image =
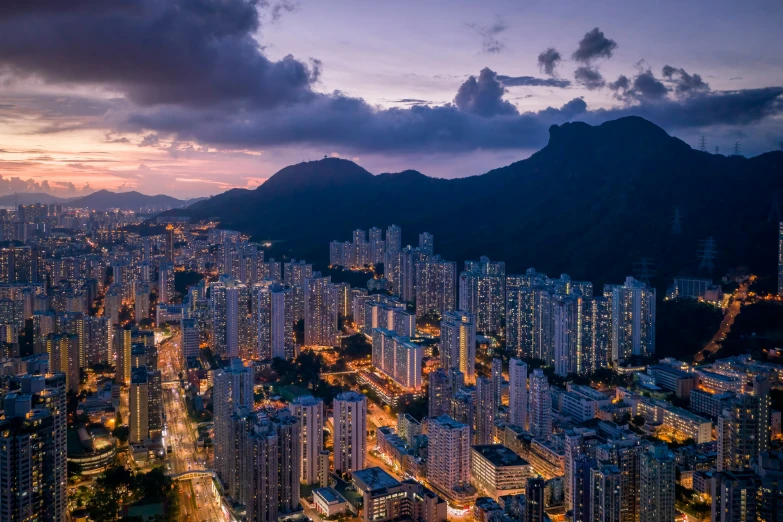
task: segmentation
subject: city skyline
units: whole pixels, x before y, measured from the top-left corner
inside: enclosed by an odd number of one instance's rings
[[[179,4],[171,1],[156,11],[147,0],[135,0],[121,13],[112,8],[90,11],[88,2],[74,3],[62,10],[34,4],[0,12],[3,79],[1,166],[5,193],[35,189],[70,195],[89,187],[171,194],[182,198],[214,194],[233,187],[253,188],[284,166],[330,154],[355,160],[373,172],[392,172],[412,168],[437,177],[471,176],[520,160],[545,144],[548,125],[578,120],[593,124],[631,114],[645,117],[697,148],[704,134],[708,150],[729,154],[737,141],[748,156],[779,148],[781,137],[779,118],[783,79],[778,54],[769,51],[779,39],[780,5],[771,1],[746,8],[731,2],[682,4],[667,1],[653,12],[615,2],[597,6],[546,6],[497,1],[446,8],[442,1],[416,7],[416,23],[409,23],[410,5],[403,3],[374,14],[347,4],[327,7],[318,3],[281,1],[253,5],[237,0],[198,12],[183,4],[192,15],[171,21],[166,12]],[[101,41],[100,27],[113,27],[117,47],[124,44],[119,35],[161,45],[166,41],[149,27],[162,22],[175,39],[198,31],[199,24],[219,28],[218,19],[226,26],[201,35],[193,49],[169,44],[163,54],[141,46],[130,52]],[[48,34],[70,44],[53,46],[23,22],[33,20]],[[714,27],[695,40],[689,33],[694,24]],[[124,71],[110,65],[112,52],[124,54]],[[454,134],[454,129],[467,125],[482,132]],[[251,116],[241,126],[236,118],[238,109]]]

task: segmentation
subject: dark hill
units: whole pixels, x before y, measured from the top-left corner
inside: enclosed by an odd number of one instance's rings
[[[106,190],[100,190],[83,197],[70,200],[67,205],[74,208],[87,208],[97,210],[104,210],[117,208],[125,210],[152,209],[166,209],[179,208],[187,205],[189,201],[181,200],[165,195],[153,195],[153,196],[142,194],[136,191],[122,192],[117,193]]]
[[[254,191],[233,191],[173,212],[198,218],[218,217],[224,226],[250,233],[256,238],[285,240],[285,254],[326,265],[329,240],[349,240],[353,229],[402,225],[404,244],[415,243],[419,231],[433,232],[436,252],[459,262],[484,254],[506,262],[511,273],[533,266],[552,275],[568,273],[574,278],[591,279],[597,283],[618,282],[632,273],[634,261],[642,257],[653,258],[658,268],[658,286],[664,286],[673,275],[696,273],[698,240],[714,235],[719,251],[714,278],[743,263],[762,275],[776,270],[777,224],[767,221],[771,194],[783,192],[783,152],[773,152],[752,158],[716,155],[695,150],[645,119],[628,117],[593,127],[580,122],[551,127],[549,144],[529,158],[478,176],[449,180],[430,178],[414,171],[374,176],[347,160],[326,159],[286,167]],[[672,236],[671,221],[676,206],[681,210],[683,234]]]

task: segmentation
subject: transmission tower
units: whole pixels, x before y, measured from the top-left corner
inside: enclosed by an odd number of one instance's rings
[[[736,141],[733,148],[733,155],[736,156],[740,156],[741,154],[741,150],[739,141]]]
[[[682,233],[681,215],[679,206],[676,206],[674,212],[672,220],[672,229],[671,231],[672,235],[681,235]]]
[[[772,194],[772,199],[770,203],[770,208],[768,216],[768,222],[780,223],[781,219],[779,204],[779,192],[775,190]]]
[[[651,258],[643,257],[634,262],[634,278],[638,281],[643,282],[649,286],[650,285],[650,281],[655,275],[655,266],[654,262]]]
[[[716,155],[719,154],[719,146],[715,146],[715,153]]]
[[[714,268],[714,262],[717,256],[716,241],[714,237],[711,236],[706,239],[699,242],[699,248],[698,253],[700,257],[700,264],[698,270],[700,271],[704,270],[712,275]]]
[[[707,144],[706,137],[702,135],[700,138],[700,142],[699,148],[702,152],[706,152],[707,148]]]

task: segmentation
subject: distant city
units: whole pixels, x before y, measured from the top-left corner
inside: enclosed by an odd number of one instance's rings
[[[35,204],[0,211],[0,336],[3,413],[0,417],[0,521],[202,520],[249,521],[306,520],[531,522],[556,521],[660,522],[678,520],[783,520],[780,392],[783,388],[783,368],[777,348],[736,354],[723,347],[742,311],[763,305],[777,311],[783,291],[783,222],[780,226],[778,293],[759,290],[757,276],[737,272],[720,280],[676,276],[662,296],[642,273],[596,290],[591,282],[537,272],[507,273],[505,262],[482,257],[457,263],[439,256],[435,235],[418,230],[418,244],[403,246],[401,226],[353,230],[350,241],[331,241],[328,267],[273,254],[276,247],[213,223],[163,215],[155,218],[125,210],[99,210]],[[718,318],[700,350],[681,354],[656,342],[658,308],[673,304]],[[688,330],[692,316],[674,317],[675,329]]]

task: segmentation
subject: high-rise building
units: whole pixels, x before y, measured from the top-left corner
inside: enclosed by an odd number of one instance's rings
[[[525,499],[525,522],[544,522],[544,512],[545,502],[544,498],[546,486],[546,481],[541,477],[536,477],[527,479]]]
[[[471,383],[475,381],[476,335],[476,327],[472,315],[462,312],[448,312],[443,315],[440,325],[441,332],[440,339],[440,349],[441,367],[447,369],[456,368],[464,374],[466,381]]]
[[[596,521],[605,522],[621,522],[621,510],[622,474],[618,466],[599,464],[591,470],[590,485],[590,498],[591,513],[584,519],[588,522]]]
[[[486,256],[482,256],[479,261],[465,261],[465,270],[460,274],[459,289],[459,309],[475,316],[477,330],[487,335],[494,335],[500,333],[505,304],[505,262],[492,262]]]
[[[180,331],[181,333],[181,351],[183,361],[193,358],[197,358],[199,354],[200,343],[198,325],[197,320],[192,318],[188,318],[186,319],[182,319]]]
[[[612,321],[612,359],[616,363],[628,360],[633,356],[651,356],[655,351],[655,343],[656,293],[655,288],[650,288],[645,284],[636,280],[629,276],[623,285],[611,285]]]
[[[149,319],[150,315],[150,292],[149,285],[145,284],[139,284],[136,289],[134,300],[134,307],[136,324],[145,319]]]
[[[56,480],[55,470],[57,449],[55,440],[54,417],[46,407],[33,408],[31,394],[12,392],[4,397],[4,413],[0,420],[0,477],[3,485],[0,489],[0,520],[12,522],[23,522],[36,520],[61,522],[65,520],[65,511],[62,503],[53,502],[57,498],[59,485]]]
[[[443,415],[447,415],[450,410],[450,404],[453,393],[449,374],[444,368],[440,368],[429,374],[428,395],[428,418],[434,418]]]
[[[323,449],[324,404],[322,399],[316,399],[311,396],[303,396],[295,399],[291,404],[291,413],[299,420],[300,438],[301,472],[300,481],[305,484],[314,484],[319,482],[319,475],[320,455]]]
[[[779,240],[778,263],[778,295],[783,297],[783,222],[779,222]]]
[[[642,453],[640,460],[640,522],[670,522],[675,519],[675,471],[676,465],[674,457],[666,445],[651,445],[647,451]]]
[[[758,512],[759,520],[763,520],[769,522],[783,522],[783,455],[779,452],[762,452],[759,457],[758,465],[756,469],[761,481],[758,498]]]
[[[158,276],[158,302],[162,304],[167,304],[173,302],[175,290],[174,281],[174,267],[172,263],[165,263],[160,266]]]
[[[295,356],[295,342],[293,330],[294,320],[293,314],[294,310],[293,295],[292,289],[284,287],[278,283],[266,281],[253,285],[251,299],[253,338],[255,357],[262,360],[276,357],[289,360]]]
[[[421,373],[422,369],[423,347],[410,341],[408,337],[401,337],[391,330],[376,328],[372,335],[372,359],[373,365],[402,387],[411,390],[420,390],[422,386]]]
[[[286,410],[280,410],[270,417],[266,416],[250,423],[246,432],[241,433],[242,487],[244,491],[241,495],[246,505],[248,522],[276,522],[279,516],[298,510],[300,494],[300,467],[301,463],[299,421]]]
[[[418,248],[429,255],[433,255],[434,251],[434,239],[433,235],[427,232],[419,233],[419,243]]]
[[[758,496],[759,496],[760,478],[756,473],[750,470],[742,471],[727,471],[719,472],[712,480],[711,488],[712,508],[712,522],[754,522],[764,520],[765,522],[770,519],[758,517],[759,513]]]
[[[131,359],[132,331],[128,328],[124,328],[116,326],[113,333],[113,350],[116,360],[116,378],[118,383],[122,385],[126,385],[130,383],[132,366]]]
[[[336,473],[346,473],[365,468],[367,429],[367,400],[365,395],[351,391],[339,394],[334,401],[334,469]]]
[[[46,341],[46,350],[49,356],[49,366],[52,372],[62,372],[66,377],[66,386],[69,391],[78,392],[80,373],[78,336],[69,334],[48,334]]]
[[[725,409],[718,418],[717,429],[717,449],[718,457],[716,466],[718,471],[731,470],[740,470],[752,467],[756,463],[760,453],[768,450],[771,434],[770,419],[771,411],[769,379],[765,376],[756,376],[753,382],[753,393],[740,394],[731,401],[730,407]]]
[[[494,443],[494,424],[497,405],[495,402],[494,389],[493,384],[491,379],[484,377],[479,377],[476,379],[475,426],[475,431],[474,444],[481,445]]]
[[[509,420],[510,424],[526,429],[527,425],[528,411],[527,369],[527,365],[521,360],[513,357],[509,362]]]
[[[502,390],[504,381],[502,373],[502,359],[498,358],[493,358],[491,365],[491,377],[493,390],[494,400],[496,408],[502,406]]]
[[[311,346],[336,346],[338,312],[337,307],[336,291],[330,277],[306,278],[304,286],[304,344]]]
[[[131,374],[129,398],[129,426],[130,430],[129,443],[141,443],[149,438],[149,387],[148,374],[146,366],[142,366],[132,369]]]
[[[154,370],[148,368],[147,376],[148,378],[148,428],[152,434],[160,433],[163,428],[163,418],[164,410],[163,401],[162,378],[161,371],[156,369]]]
[[[552,431],[552,402],[548,379],[541,369],[535,369],[530,378],[530,396],[529,421],[530,431],[534,438],[542,440],[548,440]]]
[[[429,441],[427,475],[428,482],[443,496],[452,502],[459,505],[470,499],[471,495],[475,496],[475,491],[470,484],[470,453],[471,443],[470,429],[468,425],[458,422],[446,415],[428,419],[428,435]]]
[[[236,435],[232,421],[232,416],[237,408],[245,408],[252,409],[254,403],[253,388],[253,376],[252,369],[244,366],[240,359],[235,358],[230,360],[227,367],[214,371],[213,402],[214,406],[215,440],[214,456],[216,472],[225,485],[229,483],[238,472]]]
[[[52,425],[53,433],[52,462],[51,475],[45,478],[44,487],[51,487],[51,496],[47,496],[47,502],[50,506],[50,511],[54,516],[42,520],[64,521],[67,508],[67,437],[66,376],[61,373],[44,375],[25,374],[14,378],[11,388],[19,387],[18,392],[30,396],[33,408],[45,408],[51,413],[53,421]],[[0,513],[4,512],[0,507]]]
[[[440,315],[454,311],[456,307],[456,263],[444,261],[438,256],[433,256],[425,261],[419,263],[416,270],[417,274],[415,290],[416,294],[416,316],[422,316],[434,313]]]
[[[552,303],[553,337],[553,349],[555,374],[564,377],[571,373],[584,373],[581,356],[581,336],[582,332],[581,325],[581,305],[580,298],[573,296],[557,296]]]

